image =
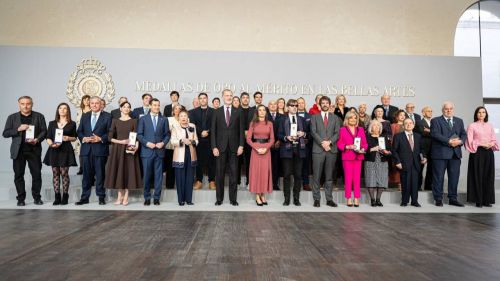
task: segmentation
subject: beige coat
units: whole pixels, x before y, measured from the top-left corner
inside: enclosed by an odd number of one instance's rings
[[[176,124],[172,126],[170,143],[174,146],[173,163],[173,168],[184,168],[184,164],[185,152],[186,147],[189,147],[191,156],[191,162],[192,166],[197,166],[196,146],[191,144],[187,145],[183,144],[181,147],[180,142],[185,136],[185,129],[180,126],[180,124]],[[194,140],[195,144],[198,145],[198,138],[196,132],[196,127],[193,123],[189,123],[189,127],[194,129],[190,133],[188,128],[188,137],[190,140]]]

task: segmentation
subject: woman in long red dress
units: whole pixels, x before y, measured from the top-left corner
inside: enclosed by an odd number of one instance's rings
[[[271,158],[270,149],[274,141],[273,123],[267,120],[267,111],[264,105],[259,105],[254,115],[246,136],[246,141],[252,148],[249,172],[249,191],[256,194],[256,202],[258,206],[268,205],[265,196],[266,193],[271,193],[273,189],[272,180]]]

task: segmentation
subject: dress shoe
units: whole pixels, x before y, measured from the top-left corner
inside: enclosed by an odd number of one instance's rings
[[[266,201],[262,201],[262,204],[266,206],[268,205],[268,202]]]
[[[81,199],[81,200],[75,203],[75,205],[80,205],[89,204],[89,200],[87,199]]]
[[[280,190],[279,187],[273,187],[273,190],[278,191]]]
[[[460,207],[464,207],[464,206],[463,204],[456,200],[450,200],[449,203],[449,205],[454,206]]]
[[[299,200],[294,200],[293,204],[296,206],[301,206],[301,204]]]
[[[190,202],[185,203],[188,205],[194,205],[194,203]]]
[[[331,207],[337,207],[338,205],[333,201],[327,201],[326,204],[327,205]]]
[[[290,205],[290,201],[289,200],[285,200],[283,204],[283,206],[289,206]]]
[[[304,184],[303,186],[303,190],[306,191],[311,191],[311,188],[309,184]]]
[[[203,186],[202,182],[198,181],[196,181],[193,187],[194,190],[198,190],[202,188]]]
[[[99,205],[106,205],[106,203],[105,198],[99,198]]]
[[[153,201],[154,205],[158,205],[156,206],[160,205],[160,203],[159,199],[154,199],[154,203]]]
[[[61,203],[61,194],[59,193],[55,193],[55,199],[53,203],[54,206],[62,204]]]
[[[149,199],[145,199],[144,204],[144,206],[150,206],[151,202],[151,200]]]
[[[216,185],[214,181],[212,181],[209,183],[209,187],[211,190],[215,190],[216,189]]]
[[[68,204],[69,194],[67,193],[63,193],[61,203],[61,205],[66,205]]]
[[[421,207],[421,205],[417,202],[413,203],[411,203],[411,206],[417,207]]]
[[[17,205],[18,206],[25,206],[25,201],[23,200],[18,200]]]
[[[400,206],[403,207],[407,207],[408,204],[406,203],[401,203]]]
[[[481,208],[482,208],[482,207],[481,203],[476,203],[476,205],[475,203],[476,207]]]
[[[183,202],[179,203],[179,206],[184,206],[185,204],[186,203]]]
[[[435,206],[442,207],[443,207],[443,204],[441,200],[436,200],[435,202]]]
[[[216,201],[215,204],[215,206],[218,206],[222,205],[222,201]]]
[[[375,206],[382,207],[383,207],[383,205],[379,199],[377,199],[375,203],[377,205]]]
[[[83,175],[83,171],[81,168],[77,173],[77,175]]]
[[[484,207],[492,207],[492,205],[488,203],[489,204],[483,204]]]
[[[232,203],[231,201],[231,205],[236,206],[238,206],[239,205],[237,201],[233,201]]]
[[[40,199],[35,199],[34,202],[35,205],[43,205],[43,201]]]
[[[313,206],[316,207],[320,207],[320,201],[318,200],[314,200],[314,202]]]

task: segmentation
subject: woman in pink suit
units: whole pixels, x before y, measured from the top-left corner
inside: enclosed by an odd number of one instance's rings
[[[246,136],[246,142],[252,147],[249,170],[249,191],[256,194],[256,204],[259,206],[268,205],[264,193],[271,193],[273,189],[272,181],[271,158],[270,149],[274,142],[274,132],[272,122],[267,120],[267,111],[265,106],[259,105],[256,110]]]
[[[344,126],[340,129],[339,138],[337,145],[338,149],[342,152],[342,159],[344,171],[345,185],[345,196],[347,199],[347,206],[352,207],[353,205],[351,195],[351,190],[354,189],[354,206],[359,208],[359,199],[361,196],[360,188],[361,182],[361,175],[362,163],[364,158],[364,154],[368,146],[364,130],[362,127],[358,127],[359,120],[358,115],[354,112],[349,111],[346,115],[344,121]]]

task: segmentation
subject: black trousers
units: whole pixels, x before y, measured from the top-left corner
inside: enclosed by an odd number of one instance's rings
[[[173,150],[169,149],[165,149],[164,166],[164,167],[166,174],[166,189],[174,189],[175,179],[175,174],[173,166],[172,168],[173,156]]]
[[[198,161],[196,169],[196,180],[202,182],[203,180],[204,173],[207,173],[209,182],[215,181],[215,159],[211,150],[209,142],[201,142],[201,140],[196,148]]]
[[[246,184],[248,187],[249,181],[249,168],[251,156],[252,149],[249,145],[245,143],[244,150],[244,154],[241,156],[244,157],[245,172],[246,178]]]
[[[236,152],[231,152],[228,147],[225,152],[220,152],[219,157],[215,157],[216,159],[216,200],[222,202],[224,199],[224,186],[226,165],[228,165],[229,171],[229,198],[231,202],[237,201],[237,177],[238,157]]]
[[[32,195],[35,200],[42,199],[40,194],[42,182],[41,173],[42,164],[40,155],[34,151],[24,151],[20,150],[17,158],[13,160],[14,180],[15,185],[18,196],[17,197],[17,201],[24,201],[26,197],[25,182],[24,177],[25,173],[26,161],[28,164],[29,169],[32,177]]]
[[[299,150],[297,147],[292,150],[294,150],[292,158],[282,158],[282,163],[284,183],[283,194],[284,192],[285,201],[290,201],[291,181],[292,174],[294,179],[293,190],[293,197],[294,201],[298,201],[300,198],[300,192],[302,184],[302,164],[303,160],[300,157]]]
[[[279,182],[281,166],[280,160],[280,154],[279,149],[271,149],[271,157],[272,173],[272,177],[273,189],[275,190],[279,190]]]
[[[412,166],[405,170],[400,171],[401,184],[402,190],[402,203],[408,204],[411,196],[411,203],[418,203],[418,180],[419,172],[415,166]]]

